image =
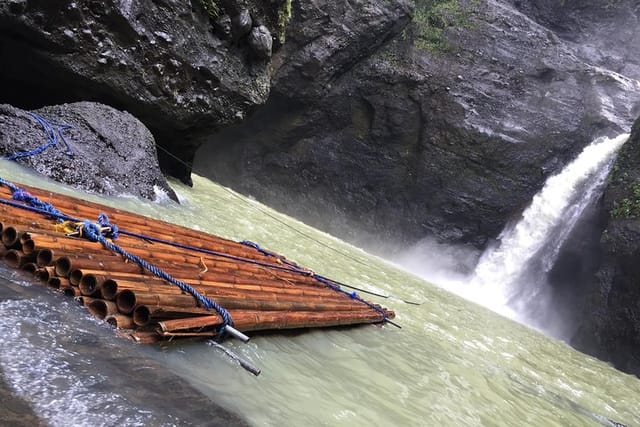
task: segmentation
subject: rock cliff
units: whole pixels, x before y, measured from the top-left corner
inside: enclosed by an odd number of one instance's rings
[[[452,2],[420,0],[414,6],[405,1],[295,2],[286,44],[273,60],[278,69],[268,103],[243,123],[214,135],[197,155],[196,170],[329,231],[372,247],[381,242],[412,243],[427,235],[434,235],[441,241],[465,243],[481,248],[499,233],[509,218],[518,214],[544,182],[596,136],[617,134],[630,127],[640,99],[637,64],[630,27],[627,48],[609,52],[605,25],[596,20],[599,11],[575,17],[582,9],[577,2],[565,2],[567,7],[548,10],[542,2],[532,2],[480,1]],[[629,9],[632,2],[619,2],[607,25],[636,22],[637,12]],[[557,29],[567,11],[575,22],[563,31]],[[617,55],[612,67],[606,55]],[[590,40],[588,47],[579,40]]]
[[[191,162],[200,135],[207,134],[239,121],[258,105],[263,104],[269,94],[270,73],[267,48],[250,37],[252,27],[268,33],[269,27],[275,36],[282,32],[288,16],[289,1],[198,0],[188,1],[166,0],[122,1],[11,0],[0,3],[0,80],[4,83],[0,101],[25,109],[77,101],[98,101],[129,112],[141,120],[153,133],[159,146],[160,160],[164,170],[188,182],[191,168],[182,164]]]
[[[600,243],[601,262],[595,278],[588,289],[581,328],[573,339],[573,343],[576,347],[611,362],[620,369],[640,376],[640,357],[637,351],[640,346],[640,265],[638,261],[640,257],[640,119],[635,122],[630,139],[621,150],[604,192],[602,210],[605,216],[604,226],[601,230]]]
[[[48,0],[8,0],[0,3],[1,102],[25,109],[79,101],[98,101],[139,117],[155,137],[162,171],[188,182],[194,160],[195,170],[330,232],[369,247],[409,245],[428,237],[481,249],[521,212],[549,175],[557,171],[596,137],[626,132],[640,113],[640,7],[636,0],[298,0],[144,0],[138,1]],[[602,206],[610,214],[601,246],[604,257],[587,311],[596,310],[594,321],[584,325],[575,342],[629,370],[639,370],[631,350],[637,345],[637,287],[634,282],[637,232],[634,148],[638,139],[637,125],[634,138],[625,148]],[[568,250],[554,274],[560,283],[569,280],[568,266],[578,258]],[[4,107],[12,119],[25,121],[24,115]],[[580,276],[587,277],[594,261],[588,261]],[[592,224],[607,223],[596,211]],[[103,179],[110,171],[93,171]]]

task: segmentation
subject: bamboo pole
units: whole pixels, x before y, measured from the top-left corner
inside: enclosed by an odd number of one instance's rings
[[[125,314],[130,314],[133,312],[136,305],[148,305],[188,307],[198,307],[197,302],[195,298],[190,295],[153,294],[149,293],[136,293],[130,290],[123,290],[116,295],[116,305],[120,313]]]
[[[382,314],[375,311],[367,312],[352,312],[326,313],[320,312],[246,311],[235,310],[230,312],[233,319],[235,328],[244,332],[273,329],[291,329],[315,327],[341,326],[362,323],[374,323],[382,321]],[[196,317],[167,320],[158,322],[160,332],[174,332],[181,331],[211,329],[222,325],[223,321],[220,315],[209,315]]]
[[[194,317],[211,314],[211,310],[203,308],[191,307],[187,308],[183,307],[144,305],[137,305],[134,310],[132,316],[134,324],[138,326],[145,326],[155,320],[162,320],[179,318]]]
[[[59,289],[64,293],[64,295],[72,297],[80,297],[81,295],[79,289],[70,285],[61,285]]]
[[[136,327],[131,317],[122,314],[116,313],[117,314],[112,314],[105,316],[105,321],[111,325],[119,329],[132,329]]]
[[[22,264],[20,268],[24,271],[29,273],[33,274],[37,271],[38,267],[35,263],[31,262],[27,262],[29,263]]]
[[[228,310],[274,311],[291,311],[336,312],[351,312],[373,310],[367,306],[353,303],[349,304],[318,302],[307,301],[301,302],[277,301],[269,301],[251,300],[238,298],[222,297],[216,301]],[[202,308],[194,308],[142,305],[137,305],[133,312],[134,323],[139,326],[144,326],[154,321],[162,320],[215,314],[215,310],[209,310]]]
[[[352,300],[351,296],[326,288],[318,289],[292,286],[288,288],[269,286],[269,282],[265,286],[251,285],[246,285],[238,283],[211,282],[184,278],[180,278],[183,282],[190,285],[203,294],[210,295],[229,293],[241,293],[251,296],[258,296],[264,294],[274,295],[273,300],[279,296],[286,297],[317,298],[321,297],[330,300]],[[120,284],[126,289],[145,290],[149,292],[172,293],[181,293],[180,289],[176,286],[154,276],[143,277],[126,274],[112,274],[104,281],[101,285],[106,293],[105,297],[114,295],[121,289]],[[83,276],[90,274],[90,270],[82,270]],[[93,279],[90,275],[89,280],[94,283]]]
[[[214,259],[185,255],[187,251],[175,252],[144,249],[150,245],[140,245],[139,248],[124,247],[130,252],[147,259],[153,259],[153,263],[164,264],[164,269],[171,269],[174,263],[182,268],[187,268],[193,271],[198,271],[200,275],[207,275],[200,270],[205,266],[213,271],[219,267],[228,269],[239,275],[255,275],[257,280],[270,277],[318,286],[326,286],[314,279],[298,272],[281,270],[267,271],[268,267],[256,266],[244,263],[237,263],[223,262]],[[64,245],[65,249],[77,248],[76,252],[90,250],[84,240],[68,238],[64,240],[54,237],[32,235],[32,242],[36,238],[44,243],[37,246],[49,248]],[[103,255],[109,252],[97,246],[97,252]],[[32,250],[33,243],[28,241],[28,251]],[[111,254],[113,259],[122,259],[117,254]],[[227,272],[212,272],[208,274],[230,274]],[[104,261],[93,261],[99,263]]]
[[[43,267],[37,269],[35,273],[36,278],[42,282],[47,283],[50,279],[51,278],[55,276],[55,273],[53,269],[54,268],[48,267],[41,268]]]
[[[59,289],[62,288],[72,287],[72,286],[67,279],[55,276],[49,278],[47,282],[48,286]],[[80,295],[80,293],[77,294]]]
[[[106,301],[101,299],[94,299],[86,306],[91,314],[100,319],[103,320],[109,315],[113,315],[118,313],[118,310],[116,304],[110,301]]]
[[[25,255],[22,251],[15,249],[9,249],[4,256],[4,260],[13,268],[19,268],[25,264],[35,261],[35,254]]]

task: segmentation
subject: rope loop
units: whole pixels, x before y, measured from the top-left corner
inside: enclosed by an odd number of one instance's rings
[[[70,128],[72,126],[66,125],[54,124],[36,113],[30,112],[28,113],[39,122],[42,127],[47,138],[47,142],[31,150],[17,152],[3,158],[6,160],[15,160],[40,154],[50,147],[58,144],[59,140],[61,140],[66,148],[65,153],[68,156],[73,157],[75,154],[66,140],[62,132],[63,131]]]
[[[98,223],[102,228],[106,228],[105,236],[110,238],[114,240],[118,239],[119,235],[119,229],[116,225],[109,222],[108,216],[104,213],[100,213],[98,217]]]
[[[92,223],[92,222],[88,220],[84,220],[78,230],[80,233],[80,237],[84,237],[93,242],[98,242],[102,236],[101,233],[101,229],[100,225],[96,223]]]

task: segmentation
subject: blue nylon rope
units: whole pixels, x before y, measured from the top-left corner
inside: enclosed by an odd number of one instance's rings
[[[91,241],[99,242],[106,248],[121,255],[128,260],[136,263],[153,274],[177,286],[183,291],[191,294],[204,308],[213,309],[223,318],[223,324],[219,332],[222,333],[227,325],[233,326],[233,321],[229,313],[212,299],[201,294],[192,286],[173,277],[163,270],[147,262],[138,256],[130,253],[119,246],[107,240],[102,234],[101,227],[110,227],[111,229],[106,237],[117,238],[118,228],[109,222],[108,215],[101,213],[96,224],[87,220],[83,221],[82,233]],[[50,204],[42,201],[10,182],[0,178],[0,184],[12,189],[15,200],[27,202],[29,206],[22,205],[5,199],[0,199],[0,203],[44,214],[59,220],[67,220],[77,222],[82,222],[77,219],[66,215],[56,209]]]
[[[85,219],[82,232],[89,240],[99,242],[106,248],[121,255],[128,260],[137,264],[159,277],[179,287],[181,290],[190,294],[204,307],[208,309],[213,309],[219,313],[223,319],[222,331],[226,325],[234,326],[230,315],[225,309],[210,298],[201,294],[190,285],[186,283],[174,278],[163,270],[147,262],[143,259],[136,255],[128,252],[119,246],[107,240],[101,233],[101,224],[91,222]],[[105,214],[100,214],[104,221],[109,221]]]
[[[48,140],[43,145],[31,150],[18,152],[5,157],[3,158],[6,160],[15,160],[36,155],[41,153],[50,147],[57,145],[59,141],[58,136],[59,134],[61,140],[66,148],[65,154],[69,156],[75,156],[70,146],[61,132],[71,127],[67,125],[54,124],[36,113],[29,112],[29,114],[41,124]]]
[[[216,310],[223,318],[222,332],[227,324],[233,327],[233,322],[228,312],[213,300],[198,293],[191,285],[174,278],[164,271],[141,258],[108,241],[101,233],[101,227],[109,227],[111,232],[106,236],[115,239],[121,234],[154,242],[239,261],[300,274],[313,277],[317,280],[333,290],[365,304],[382,315],[382,321],[389,321],[385,311],[379,307],[358,296],[356,292],[348,292],[340,288],[340,283],[303,269],[296,264],[287,260],[272,252],[264,250],[255,243],[247,241],[240,242],[253,248],[266,255],[276,257],[288,265],[277,265],[192,246],[118,229],[115,225],[110,223],[106,214],[101,213],[98,218],[98,222],[94,223],[84,220],[83,232],[90,240],[99,242],[108,249],[121,255],[130,261],[134,262],[159,277],[177,286],[182,290],[192,295],[205,308]],[[9,187],[14,193],[14,199],[29,203],[31,211],[42,213],[61,220],[81,221],[77,219],[66,215],[56,209],[49,203],[43,202],[4,179],[0,178],[0,184]],[[2,203],[22,208],[30,208],[1,199],[0,203]]]

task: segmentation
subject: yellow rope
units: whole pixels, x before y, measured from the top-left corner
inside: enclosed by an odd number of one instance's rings
[[[57,224],[55,226],[56,231],[66,234],[74,233],[79,231],[82,237],[82,230],[83,222],[66,221]]]

